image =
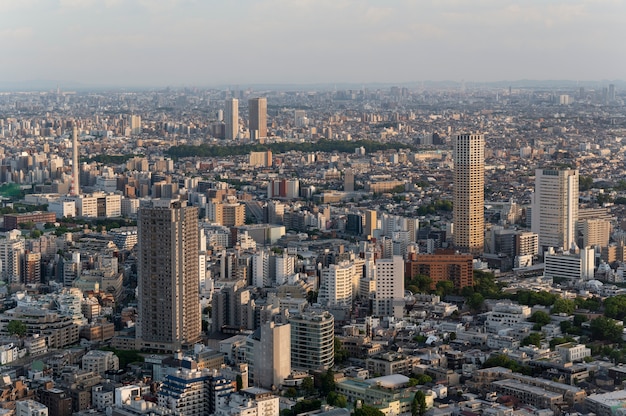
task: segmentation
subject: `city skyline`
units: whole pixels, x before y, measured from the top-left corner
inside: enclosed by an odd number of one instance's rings
[[[135,87],[270,84],[361,83],[406,83],[428,81],[480,82],[525,79],[622,80],[626,59],[618,52],[618,42],[626,33],[619,20],[626,8],[626,4],[611,1],[523,2],[486,0],[478,3],[458,0],[439,2],[395,2],[391,5],[373,1],[294,1],[276,0],[230,3],[202,2],[188,0],[132,1],[61,0],[57,2],[36,0],[17,2],[0,0],[0,38],[7,49],[8,63],[0,69],[0,83],[11,85],[65,83],[69,85]]]

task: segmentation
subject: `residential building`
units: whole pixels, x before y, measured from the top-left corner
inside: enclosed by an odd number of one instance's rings
[[[483,134],[463,134],[455,137],[454,142],[454,181],[453,204],[454,242],[455,247],[464,252],[468,252],[472,254],[478,254],[483,252],[484,248],[484,151],[485,144]]]
[[[404,262],[402,256],[393,256],[392,258],[378,259],[375,261],[376,273],[376,284],[373,313],[376,317],[392,316],[396,318],[402,318],[404,311]]]
[[[201,326],[199,299],[198,246],[198,211],[196,207],[187,207],[185,201],[169,200],[153,200],[140,209],[138,224],[138,288],[139,314],[137,337],[147,349],[172,352],[197,342],[200,338]]]
[[[334,366],[334,319],[333,315],[326,311],[320,312],[310,311],[292,315],[288,318],[291,326],[291,364],[292,368],[300,370],[325,370]]]
[[[568,251],[576,241],[576,224],[578,220],[579,178],[578,170],[572,169],[535,169],[535,189],[532,206],[532,231],[538,234],[541,253],[549,247],[562,248]]]

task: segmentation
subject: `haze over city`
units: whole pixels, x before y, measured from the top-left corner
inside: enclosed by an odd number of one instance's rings
[[[626,28],[621,20],[626,11],[626,3],[619,1],[530,1],[494,0],[472,1],[449,0],[439,1],[281,0],[235,1],[151,0],[0,0],[0,40],[5,54],[0,68],[0,87],[49,85],[146,87],[269,84],[367,83],[408,83],[445,80],[476,82],[528,79],[585,81],[622,80],[626,61],[620,43],[626,36]]]

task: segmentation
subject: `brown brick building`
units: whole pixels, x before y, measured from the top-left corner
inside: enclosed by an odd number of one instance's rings
[[[424,275],[430,277],[431,281],[431,290],[435,290],[437,282],[449,280],[454,283],[455,288],[461,289],[467,286],[473,286],[473,256],[469,254],[457,254],[452,250],[438,250],[433,254],[414,254],[410,260],[405,263],[405,275],[407,279],[411,279],[418,275]]]
[[[54,223],[56,220],[56,216],[54,212],[49,212],[36,211],[32,212],[15,214],[5,214],[3,218],[4,218],[4,229],[9,230],[18,229],[20,224],[32,222],[33,223],[45,223],[49,222]]]

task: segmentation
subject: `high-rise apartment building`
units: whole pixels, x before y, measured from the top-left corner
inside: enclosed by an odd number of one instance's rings
[[[327,268],[323,268],[321,272],[320,283],[320,289],[318,298],[318,302],[329,307],[344,307],[352,305],[352,301],[355,296],[353,292],[354,286],[359,286],[354,284],[355,276],[355,264],[350,261],[344,261],[337,264],[330,264]]]
[[[549,247],[569,249],[576,241],[576,226],[578,219],[579,175],[577,169],[536,169],[535,184],[535,192],[533,197],[531,230],[539,235],[539,247],[542,252]]]
[[[238,100],[234,98],[226,99],[224,115],[225,125],[225,140],[233,140],[238,137],[239,129],[239,117]]]
[[[290,315],[289,320],[291,327],[291,365],[293,369],[304,370],[325,370],[333,367],[334,363],[334,319],[333,315],[326,311],[321,312],[311,311],[300,314]]]
[[[454,139],[454,186],[453,199],[454,246],[462,251],[477,254],[482,253],[484,245],[484,136],[479,134],[461,134]]]
[[[399,319],[403,317],[404,301],[404,273],[405,269],[403,257],[399,256],[392,256],[394,257],[383,259],[379,259],[375,261],[376,273],[376,285],[373,311],[375,316],[393,316]]]
[[[78,141],[78,133],[76,124],[73,125],[72,134],[72,181],[70,193],[72,195],[80,195],[79,161],[78,163],[79,156]]]
[[[268,388],[281,385],[291,372],[292,366],[290,350],[293,351],[291,344],[291,324],[277,324],[273,322],[268,322],[260,326],[260,327],[246,339],[246,359],[248,362],[251,381],[253,385]]]
[[[0,235],[0,280],[1,280],[7,283],[20,283],[22,268],[22,261],[25,249],[25,239],[21,236],[21,232],[18,230],[13,230]]]
[[[254,98],[249,100],[249,124],[250,138],[253,139],[263,138],[267,137],[267,98]]]
[[[611,225],[610,221],[603,219],[597,218],[595,219],[586,219],[578,222],[578,245],[583,248],[596,246],[607,247],[610,241]]]
[[[198,235],[198,211],[196,207],[187,207],[184,201],[154,199],[140,209],[138,221],[138,243],[139,249],[138,260],[139,316],[137,336],[144,347],[152,350],[163,351],[176,351],[199,340],[201,331],[201,322],[199,302],[198,259],[199,248]]]

